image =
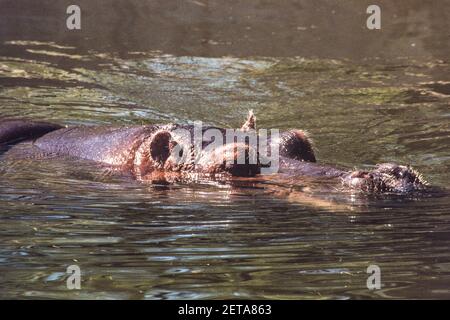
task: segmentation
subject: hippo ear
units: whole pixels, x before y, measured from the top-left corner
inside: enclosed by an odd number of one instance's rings
[[[253,110],[249,110],[248,116],[246,121],[244,124],[241,128],[242,131],[246,132],[250,130],[256,130],[256,118],[253,113]]]
[[[281,137],[280,146],[280,154],[281,156],[301,161],[316,162],[315,154],[314,153],[311,139],[310,139],[305,131],[299,130],[292,130],[282,133]]]
[[[160,131],[155,133],[151,140],[150,147],[150,155],[154,162],[160,165],[164,165],[164,164],[169,157],[171,152],[172,138],[171,134],[167,131]]]

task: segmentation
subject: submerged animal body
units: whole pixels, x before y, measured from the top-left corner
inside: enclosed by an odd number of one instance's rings
[[[317,164],[311,141],[302,130],[289,130],[267,140],[268,160],[264,156],[260,144],[251,144],[251,133],[259,143],[263,139],[256,131],[256,119],[251,111],[248,119],[237,132],[244,135],[244,139],[233,138],[227,140],[228,134],[226,129],[208,126],[202,127],[199,132],[194,125],[179,125],[175,124],[130,126],[125,127],[95,126],[63,127],[48,123],[19,120],[4,120],[0,122],[0,142],[4,147],[6,156],[21,156],[25,145],[26,154],[46,158],[57,156],[65,156],[88,160],[123,171],[131,172],[137,179],[144,180],[158,172],[162,173],[199,174],[214,176],[243,177],[252,177],[263,174],[266,168],[276,164],[276,170],[270,174],[290,177],[292,181],[300,181],[304,178],[325,177],[337,181],[345,189],[376,193],[383,192],[409,192],[423,189],[426,185],[419,175],[411,167],[388,163],[380,164],[370,171],[351,171]]]

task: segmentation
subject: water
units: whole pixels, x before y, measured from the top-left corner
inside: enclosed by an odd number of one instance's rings
[[[49,161],[0,161],[0,298],[213,299],[217,298],[332,299],[365,298],[450,298],[450,197],[445,194],[376,197],[322,192],[318,183],[314,196],[301,191],[310,183],[294,186],[273,181],[223,183],[211,181],[165,185],[138,183],[125,176],[116,176],[80,162],[55,160]],[[170,46],[157,51],[115,39],[119,51],[105,48],[104,42],[93,48],[42,38],[37,32],[21,38],[10,29],[3,29],[0,56],[0,116],[40,119],[66,125],[85,124],[146,124],[168,122],[190,123],[195,120],[219,126],[239,127],[249,109],[255,110],[259,128],[303,128],[313,137],[319,162],[349,167],[363,167],[390,161],[413,165],[434,187],[447,188],[450,168],[449,141],[450,66],[441,56],[445,46],[425,47],[427,55],[347,59],[327,53],[322,55],[267,54],[265,47],[257,48],[260,54],[250,54],[232,44],[229,52],[240,51],[224,57],[218,44],[212,51],[202,52],[203,46],[176,50]],[[82,290],[69,291],[66,287],[66,267],[74,263],[82,269]],[[366,288],[366,268],[372,264],[380,265],[383,289],[371,291]],[[436,18],[433,29],[447,22]],[[253,41],[261,35],[249,34]],[[18,18],[30,17],[27,12]],[[426,15],[428,7],[419,12]]]

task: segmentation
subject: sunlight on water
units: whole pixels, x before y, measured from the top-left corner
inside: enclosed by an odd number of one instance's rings
[[[145,298],[149,299],[258,298],[428,298],[450,297],[449,234],[449,196],[372,197],[332,194],[315,186],[324,203],[311,202],[302,190],[271,182],[247,186],[205,181],[197,184],[151,185],[132,181],[127,177],[115,176],[76,161],[4,161],[0,162],[0,205],[2,209],[0,237],[0,298]],[[450,159],[448,152],[450,137],[449,120],[450,84],[441,77],[450,71],[449,65],[441,61],[370,61],[355,63],[337,60],[293,58],[215,58],[176,56],[154,52],[135,52],[123,57],[92,51],[88,54],[55,43],[16,41],[5,44],[23,52],[23,58],[0,56],[0,101],[2,117],[24,117],[47,120],[66,125],[81,124],[135,124],[169,122],[191,123],[197,119],[209,124],[230,127],[238,127],[249,109],[254,109],[260,128],[303,128],[314,138],[319,161],[349,167],[363,167],[390,161],[411,164],[422,173],[432,185],[445,188],[449,180]],[[366,267],[377,263],[382,269],[384,287],[377,292],[366,289]],[[67,291],[65,267],[72,264],[81,266],[83,291]]]

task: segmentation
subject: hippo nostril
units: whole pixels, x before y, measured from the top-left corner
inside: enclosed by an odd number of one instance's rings
[[[393,171],[392,169],[392,173],[394,176],[395,177],[399,179],[403,178],[405,176],[405,172],[404,168],[403,168],[399,166],[397,166]]]
[[[170,155],[170,150],[171,136],[169,132],[167,132],[163,131],[156,134],[155,135],[152,140],[150,146],[150,153],[151,157],[155,162],[160,164],[164,164],[169,157]]]

